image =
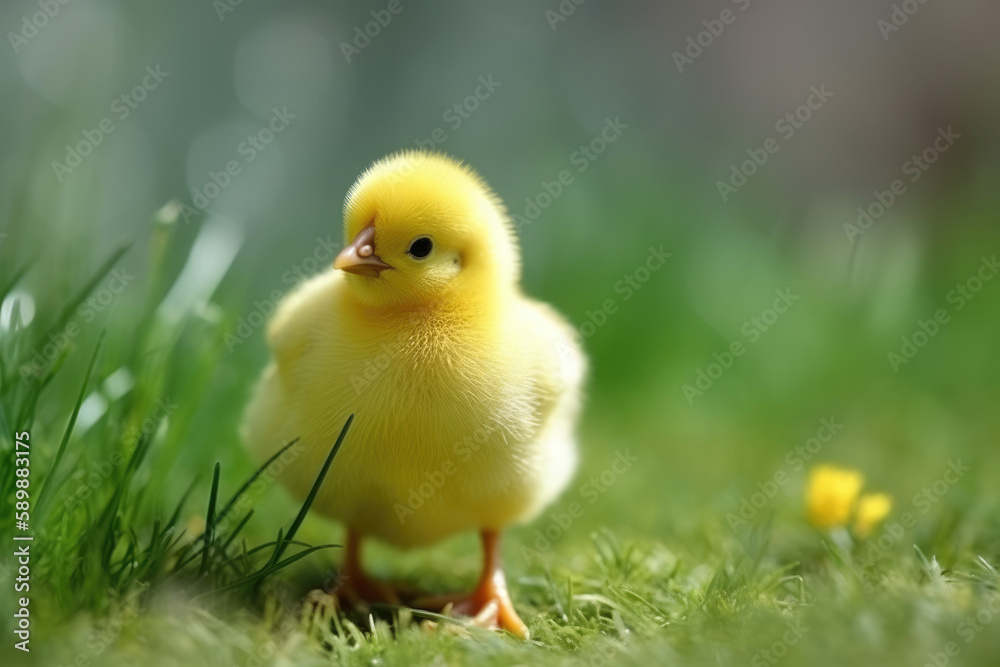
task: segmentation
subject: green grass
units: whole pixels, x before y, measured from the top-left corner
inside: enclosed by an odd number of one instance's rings
[[[339,528],[295,505],[273,482],[268,466],[255,468],[235,435],[242,405],[263,358],[260,337],[230,356],[225,341],[248,298],[237,280],[226,281],[211,301],[192,299],[179,312],[164,305],[191,245],[161,217],[141,243],[123,247],[78,276],[78,291],[50,287],[34,292],[37,315],[27,327],[13,326],[0,340],[0,517],[14,516],[13,432],[31,432],[31,575],[32,653],[15,652],[8,632],[2,650],[17,664],[57,665],[460,664],[943,664],[994,665],[999,652],[1000,493],[996,485],[996,360],[953,352],[996,326],[998,294],[986,293],[902,374],[871,373],[898,331],[868,338],[844,335],[870,304],[807,282],[800,288],[810,297],[692,407],[678,389],[729,340],[683,329],[667,334],[679,348],[667,380],[645,367],[622,372],[620,351],[609,353],[658,295],[641,293],[615,323],[587,342],[594,355],[593,389],[582,431],[584,463],[575,483],[536,523],[509,531],[504,548],[513,598],[533,635],[528,643],[421,612],[381,607],[370,617],[302,603],[312,588],[335,585]],[[819,532],[802,518],[802,470],[744,525],[732,529],[726,518],[786,464],[785,454],[812,437],[820,418],[834,413],[846,427],[816,458],[855,465],[866,473],[870,490],[888,490],[896,499],[890,520],[866,541],[845,531]],[[400,554],[374,544],[368,555],[374,573],[440,592],[471,587],[479,571],[475,537],[466,534],[426,551]],[[42,366],[22,372],[37,350],[81,316],[79,308],[121,261],[148,267],[102,316],[89,323]],[[922,291],[930,304],[974,266],[957,260]],[[2,557],[0,609],[10,626],[16,565]],[[962,458],[972,469],[939,494],[933,488],[950,461]],[[0,300],[39,266],[3,266]],[[626,448],[638,462],[599,487],[592,484]],[[821,369],[820,381],[797,381],[794,353]],[[568,299],[561,305],[576,322],[592,301]],[[794,339],[812,326],[818,343],[797,347]],[[751,376],[764,384],[752,399],[740,393]],[[12,545],[12,521],[3,518],[0,540]],[[784,265],[785,275],[801,278],[806,272]],[[930,487],[934,502],[914,497]],[[955,248],[955,258],[978,256]],[[916,521],[903,528],[907,511]]]

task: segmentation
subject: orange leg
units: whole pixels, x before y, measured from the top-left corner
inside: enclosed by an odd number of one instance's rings
[[[341,594],[356,606],[360,603],[375,603],[396,604],[400,603],[399,597],[393,588],[387,584],[371,578],[365,572],[361,563],[361,536],[355,531],[348,528],[344,553],[344,561],[341,568],[339,587],[333,593]]]
[[[454,613],[474,617],[476,623],[490,627],[499,627],[522,639],[528,639],[529,630],[519,617],[512,604],[507,587],[504,573],[500,561],[499,536],[496,531],[484,530],[481,534],[483,549],[483,570],[476,588],[468,594],[437,596],[416,601],[413,606],[436,610],[445,609],[450,606]]]

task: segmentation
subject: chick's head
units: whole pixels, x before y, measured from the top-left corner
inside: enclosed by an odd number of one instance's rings
[[[333,266],[346,272],[349,289],[364,304],[375,307],[417,307],[451,298],[464,299],[493,294],[519,282],[519,257],[512,226],[499,199],[471,169],[444,155],[421,152],[403,152],[378,161],[361,176],[347,195],[344,210],[344,247]]]

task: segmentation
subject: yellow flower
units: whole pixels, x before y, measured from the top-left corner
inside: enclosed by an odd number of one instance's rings
[[[831,465],[821,465],[811,469],[806,496],[806,510],[809,521],[818,528],[827,529],[837,526],[845,526],[848,522],[856,499],[862,487],[863,477],[859,472]]]
[[[863,539],[870,535],[873,529],[888,515],[892,505],[891,497],[884,493],[863,495],[859,500],[855,519],[854,532],[858,537]]]

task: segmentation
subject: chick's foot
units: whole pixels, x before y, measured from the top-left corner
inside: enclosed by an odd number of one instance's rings
[[[412,603],[412,607],[434,611],[440,611],[446,614],[471,617],[473,624],[482,627],[504,629],[520,639],[528,639],[530,632],[515,610],[509,595],[505,575],[499,560],[499,536],[493,531],[483,531],[482,536],[484,551],[484,566],[483,573],[475,590],[467,594],[454,594],[424,597],[416,600]]]
[[[349,529],[345,546],[345,557],[335,587],[329,593],[345,600],[354,607],[364,606],[372,604],[383,604],[400,605],[399,595],[391,585],[368,576],[361,565],[360,554],[361,535]]]

